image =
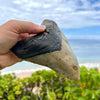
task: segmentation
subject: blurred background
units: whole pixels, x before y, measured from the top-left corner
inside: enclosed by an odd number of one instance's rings
[[[74,52],[77,57],[80,64],[95,64],[99,69],[100,63],[99,65],[100,59],[100,0],[52,0],[54,1],[50,0],[0,0],[0,25],[1,25],[9,20],[14,19],[18,20],[27,21],[33,22],[37,24],[41,24],[41,22],[45,19],[50,19],[55,21],[58,25],[62,31],[64,33],[70,44],[70,45]],[[27,71],[38,69],[37,65],[28,62],[22,61],[24,62],[18,63],[8,68],[1,70],[2,73],[18,72]]]

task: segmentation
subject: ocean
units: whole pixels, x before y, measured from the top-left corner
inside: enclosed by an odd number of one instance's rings
[[[100,69],[100,39],[68,39],[68,41],[77,58],[80,65],[81,66],[83,65],[87,67],[88,68],[92,68],[96,67]],[[23,61],[24,62],[21,62],[9,67],[2,70],[1,69],[1,74],[6,74],[14,72],[15,73],[19,74],[23,72],[23,73],[27,73],[32,72],[39,70],[46,69],[48,70],[49,68],[43,66],[39,66],[39,65]]]
[[[100,61],[100,39],[70,39],[68,40],[70,45],[71,45],[71,47],[76,55],[78,59],[79,63],[99,63]]]

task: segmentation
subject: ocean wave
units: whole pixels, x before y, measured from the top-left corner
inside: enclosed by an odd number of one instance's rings
[[[25,70],[24,68],[20,70],[20,68],[16,70],[17,69],[10,71],[12,70],[8,71],[10,70],[4,70],[2,71],[1,69],[1,75],[15,73],[16,75],[19,74],[24,73],[22,74],[27,73],[25,74],[30,73],[31,73],[35,72],[39,70],[50,70],[50,68],[44,66],[38,65],[34,66],[36,65],[32,66],[32,67],[36,67],[34,69],[32,68],[28,69],[28,66]]]
[[[100,69],[100,63],[83,63],[79,64],[81,68],[81,66],[87,66],[85,67],[89,69],[92,68],[96,68]]]

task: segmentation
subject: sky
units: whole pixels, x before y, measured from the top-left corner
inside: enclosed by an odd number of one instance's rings
[[[68,39],[100,39],[100,0],[0,0],[0,25],[1,25],[9,20],[13,19],[17,20],[28,21],[38,24],[41,24],[44,19],[47,19],[54,20],[58,25]],[[18,66],[22,65],[27,66],[32,66],[30,62],[30,65],[26,62],[25,62],[16,65]],[[16,67],[12,67],[14,68]]]
[[[55,21],[62,30],[63,31],[65,35],[74,35],[78,34],[78,36],[82,34],[86,35],[88,34],[92,35],[94,34],[99,35],[100,33],[100,0],[0,0],[0,25],[1,25],[7,21],[13,19],[20,20],[29,21],[33,22],[37,24],[41,24],[41,22],[45,19],[50,19]]]

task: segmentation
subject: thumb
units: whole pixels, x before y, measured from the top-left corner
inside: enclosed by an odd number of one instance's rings
[[[37,25],[31,22],[21,21],[15,20],[11,20],[7,22],[6,23],[0,26],[0,54],[2,54],[6,53],[17,43],[20,36],[19,34],[22,33],[30,33],[35,34],[45,31],[46,27],[44,26]]]
[[[15,20],[11,20],[6,23],[2,25],[4,27],[10,31],[14,32],[18,34],[23,33],[31,33],[35,34],[45,31],[46,27],[42,25],[38,25],[31,22],[21,21]]]

